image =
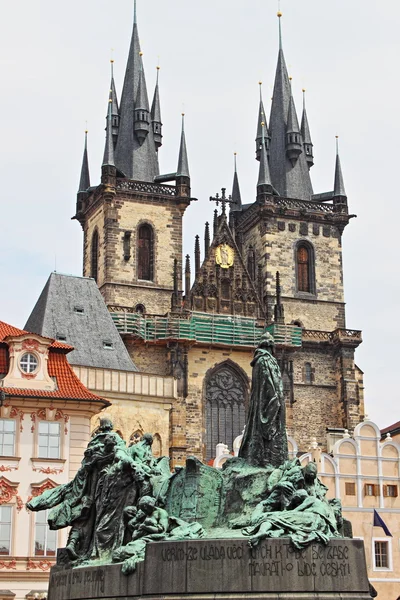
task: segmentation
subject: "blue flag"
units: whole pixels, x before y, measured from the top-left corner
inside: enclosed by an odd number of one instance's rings
[[[374,517],[373,526],[377,527],[381,527],[384,531],[387,537],[393,537],[385,523],[376,510],[374,508]]]

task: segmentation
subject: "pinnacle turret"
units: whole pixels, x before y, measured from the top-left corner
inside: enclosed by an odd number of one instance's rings
[[[86,129],[85,134],[85,140],[83,157],[81,171],[80,181],[79,186],[78,193],[82,192],[86,192],[90,186],[90,178],[88,158],[87,139],[88,135],[88,131]]]
[[[293,167],[303,151],[302,139],[295,106],[293,96],[291,93],[289,104],[288,116],[286,132],[286,153]]]
[[[269,167],[268,157],[266,148],[265,137],[264,130],[265,132],[265,125],[266,124],[262,123],[262,133],[261,152],[260,161],[259,176],[257,186],[257,199],[260,200],[263,196],[272,194],[273,192]]]
[[[116,147],[115,160],[117,168],[128,178],[148,182],[153,182],[155,177],[159,174],[159,168],[156,147],[152,127],[150,127],[150,112],[144,71],[140,47],[136,13],[136,0],[135,0],[134,17],[132,36],[120,105],[120,117],[118,138]]]
[[[103,160],[103,166],[115,166],[114,157],[113,129],[112,125],[113,121],[112,112],[112,101],[110,98],[109,105],[108,118],[106,132],[106,139],[104,155]]]
[[[271,139],[269,134],[264,106],[262,96],[262,82],[259,82],[260,90],[260,98],[258,118],[257,124],[256,147],[256,158],[259,162],[261,155],[262,131],[262,127],[261,123],[264,122],[265,124],[265,137],[267,152],[269,155],[270,141]]]
[[[134,126],[135,134],[142,145],[150,130],[150,111],[145,79],[142,61],[142,53],[140,53],[141,66],[140,66],[138,90],[135,105],[135,117]]]
[[[237,156],[235,152],[234,157],[234,175],[232,191],[232,202],[230,205],[230,212],[237,211],[242,211],[242,204],[241,195],[238,177],[237,170]]]
[[[347,195],[345,189],[340,160],[338,146],[338,138],[336,138],[336,162],[335,167],[334,190],[334,197],[338,197],[347,198]]]
[[[309,127],[306,109],[305,102],[305,91],[303,88],[303,109],[301,127],[301,131],[304,151],[306,156],[306,159],[309,169],[314,165],[313,145],[311,139],[310,129]]]
[[[159,72],[160,68],[157,66],[157,77],[155,90],[152,104],[151,113],[152,126],[153,130],[155,144],[157,149],[162,146],[162,128],[161,111],[159,93]]]
[[[109,104],[111,103],[112,127],[112,136],[114,145],[114,149],[118,140],[119,122],[120,119],[119,114],[118,100],[114,78],[114,70],[113,68],[114,64],[114,60],[111,60],[111,78],[109,96]],[[108,126],[109,112],[109,105],[107,107],[106,123],[106,127]]]
[[[186,177],[190,178],[188,159],[185,135],[185,126],[184,128],[185,123],[184,119],[185,115],[182,112],[182,128],[179,155],[177,173],[176,172],[177,177]]]

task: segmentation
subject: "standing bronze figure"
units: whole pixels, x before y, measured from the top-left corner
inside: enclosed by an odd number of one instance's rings
[[[253,368],[252,379],[252,389],[248,416],[239,455],[251,464],[264,467],[269,466],[280,467],[288,458],[285,411],[285,407],[282,380],[279,365],[273,355],[274,341],[270,333],[263,333],[251,364]]]

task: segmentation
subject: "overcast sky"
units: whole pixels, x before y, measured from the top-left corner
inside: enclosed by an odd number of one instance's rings
[[[398,384],[400,324],[397,308],[399,300],[399,178],[400,134],[398,73],[400,5],[399,0],[282,0],[283,45],[299,114],[301,110],[301,88],[307,88],[307,106],[316,163],[311,172],[315,192],[330,191],[333,186],[335,135],[340,135],[340,152],[350,211],[358,216],[346,229],[343,237],[347,328],[363,329],[364,342],[357,352],[357,363],[365,373],[367,412],[382,428],[400,419]],[[74,213],[86,122],[89,130],[89,154],[92,185],[99,183],[109,82],[109,60],[113,49],[116,83],[120,97],[132,25],[133,0],[1,0],[0,60],[3,89],[0,101],[1,160],[0,319],[22,327],[52,270],[81,275],[83,237],[78,223],[70,220]],[[278,50],[277,1],[271,0],[138,0],[138,21],[149,93],[152,97],[158,60],[161,66],[160,79],[164,140],[159,159],[162,173],[176,170],[182,106],[186,114],[186,130],[193,194],[200,201],[188,209],[185,219],[185,253],[192,252],[196,232],[202,235],[204,220],[213,218],[209,195],[232,185],[234,151],[238,152],[238,167],[243,203],[254,202],[258,165],[253,156],[258,104],[258,81],[262,79],[265,104],[270,104]]]

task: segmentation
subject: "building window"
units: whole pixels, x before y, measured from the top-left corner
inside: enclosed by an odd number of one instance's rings
[[[313,248],[309,244],[302,242],[297,246],[296,253],[296,262],[297,284],[297,291],[309,293],[315,294],[314,271],[314,257]]]
[[[38,428],[38,457],[43,458],[60,459],[60,433],[61,429],[59,423],[44,421],[40,421]]]
[[[30,374],[34,373],[37,369],[39,364],[37,358],[34,354],[30,353],[24,353],[20,360],[20,366],[21,370],[25,373]]]
[[[314,377],[313,374],[313,370],[311,365],[312,364],[307,362],[304,366],[304,380],[306,384],[312,384],[313,382]]]
[[[364,492],[365,496],[380,496],[380,490],[379,485],[366,483],[364,487]]]
[[[123,244],[124,258],[125,261],[129,261],[131,257],[131,232],[125,232],[123,240]]]
[[[206,400],[205,424],[206,428],[206,461],[215,458],[217,444],[222,442],[232,449],[235,438],[242,434],[245,423],[245,407],[248,394],[248,384],[231,364],[223,363],[211,372],[207,378],[205,390]]]
[[[145,306],[142,304],[137,304],[135,308],[135,313],[136,313],[143,316],[146,312]]]
[[[11,506],[0,506],[0,555],[11,555],[11,530],[12,508]]]
[[[15,456],[15,444],[16,428],[16,424],[15,420],[9,419],[0,419],[0,456]]]
[[[35,537],[34,552],[35,556],[56,556],[57,540],[57,532],[50,530],[47,522],[48,516],[48,510],[36,513],[35,530]]]
[[[373,539],[373,550],[374,570],[392,570],[391,544],[389,540],[381,539]]]
[[[393,485],[389,484],[391,485],[384,485],[383,488],[383,493],[384,497],[388,497],[397,498],[398,496],[398,489],[397,485]]]
[[[356,487],[355,483],[350,482],[346,482],[345,485],[345,494],[348,496],[355,496],[356,494]]]
[[[98,259],[99,241],[99,237],[98,232],[99,231],[95,230],[92,237],[91,248],[91,276],[97,283],[98,275]]]
[[[154,239],[152,226],[145,224],[140,227],[138,233],[138,280],[153,281]]]

